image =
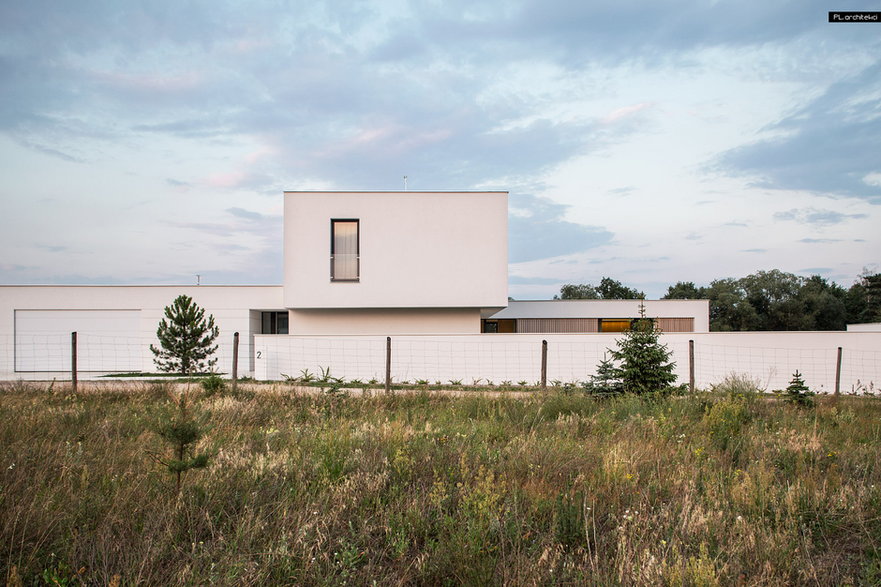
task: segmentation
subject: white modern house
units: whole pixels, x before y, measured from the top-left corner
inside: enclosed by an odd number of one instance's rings
[[[221,331],[220,350],[222,365],[231,351],[232,332],[240,332],[241,371],[254,370],[253,338],[260,334],[332,335],[337,334],[479,334],[481,317],[497,311],[507,304],[507,192],[285,192],[284,286],[0,286],[0,373],[55,372],[70,369],[70,332],[78,332],[78,368],[84,371],[153,371],[149,344],[156,343],[155,332],[165,307],[179,295],[188,295],[214,317]]]
[[[507,293],[508,192],[499,191],[346,192],[326,191],[284,193],[284,285],[250,286],[0,286],[0,375],[9,378],[18,373],[49,373],[69,370],[71,331],[78,335],[78,368],[82,371],[154,371],[150,350],[165,306],[184,293],[214,316],[220,331],[220,365],[230,365],[233,332],[240,332],[239,373],[253,372],[256,358],[255,337],[266,334],[314,337],[422,335],[460,336],[487,333],[566,333],[619,331],[639,314],[639,301],[553,301],[509,303]],[[708,330],[708,305],[706,301],[645,301],[646,315],[659,320],[660,329],[669,332],[704,332]]]
[[[284,306],[288,309],[291,334],[461,334],[480,333],[480,317],[504,308],[507,303],[507,192],[286,192],[284,215]]]

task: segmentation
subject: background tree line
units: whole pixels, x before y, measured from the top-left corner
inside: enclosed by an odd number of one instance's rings
[[[714,280],[707,286],[696,286],[694,282],[679,282],[669,287],[662,299],[708,299],[710,303],[710,330],[715,331],[785,330],[844,330],[849,323],[881,322],[881,273],[872,274],[865,270],[853,285],[847,289],[818,275],[803,277],[776,270],[760,271],[738,279],[728,278]],[[556,299],[644,299],[646,294],[607,277],[603,277],[597,286],[586,284],[565,284]]]

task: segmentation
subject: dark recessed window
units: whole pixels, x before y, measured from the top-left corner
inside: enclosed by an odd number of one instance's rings
[[[482,332],[487,333],[516,333],[517,331],[516,319],[484,319],[482,322]]]
[[[331,281],[358,281],[360,276],[359,241],[359,219],[331,219]]]
[[[275,311],[271,312],[261,312],[262,323],[261,334],[289,334],[289,319],[287,311]]]

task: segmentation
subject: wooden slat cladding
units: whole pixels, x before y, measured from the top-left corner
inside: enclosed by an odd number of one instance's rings
[[[656,323],[658,328],[662,332],[694,332],[694,318],[658,318]]]
[[[599,318],[519,318],[517,322],[516,332],[521,333],[594,333],[599,332]],[[655,323],[661,332],[694,332],[694,318],[657,318]]]
[[[533,318],[529,319],[517,319],[517,332],[522,333],[591,333],[598,332],[598,320],[595,318],[552,318],[538,319]]]

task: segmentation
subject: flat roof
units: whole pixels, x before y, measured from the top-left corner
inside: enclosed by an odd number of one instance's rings
[[[0,284],[0,288],[78,288],[98,287],[105,288],[215,288],[280,288],[284,286],[280,284],[269,284],[265,285],[255,284],[244,284],[240,285],[232,284],[193,284],[188,284]]]
[[[533,300],[523,301],[511,300],[506,308],[492,316],[493,319],[540,318],[626,318],[638,316],[640,304],[644,304],[648,317],[695,317],[707,314],[709,300],[606,300]]]
[[[451,194],[456,193],[470,193],[474,194],[483,193],[501,193],[508,194],[509,190],[285,190],[283,194],[359,194],[363,193],[368,194],[412,194],[427,193],[438,194],[447,193]]]

